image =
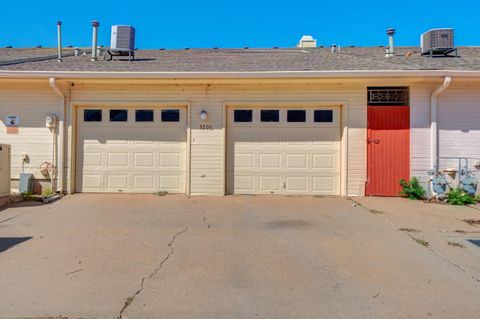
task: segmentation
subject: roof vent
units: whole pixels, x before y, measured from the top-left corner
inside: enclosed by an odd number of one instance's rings
[[[385,56],[387,57],[391,57],[395,56],[394,36],[396,30],[392,28],[388,28],[386,32],[388,36],[389,40],[389,44],[386,50]]]
[[[316,39],[315,39],[310,35],[303,35],[301,39],[299,41],[296,46],[298,48],[312,48],[316,47]]]
[[[451,28],[439,28],[430,30],[421,35],[421,49],[422,55],[437,56],[448,56],[450,53],[455,52],[455,56],[457,56],[457,50],[454,46],[454,30]]]

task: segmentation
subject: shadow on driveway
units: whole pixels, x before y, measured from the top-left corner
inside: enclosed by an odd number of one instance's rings
[[[22,243],[33,238],[34,237],[0,237],[0,253],[5,251],[11,248],[12,247]]]

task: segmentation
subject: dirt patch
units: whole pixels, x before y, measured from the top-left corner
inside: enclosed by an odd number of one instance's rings
[[[464,219],[463,221],[468,224],[473,226],[480,225],[480,220],[478,219]]]

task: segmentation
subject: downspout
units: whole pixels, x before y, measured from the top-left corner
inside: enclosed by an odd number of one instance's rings
[[[431,103],[430,107],[431,115],[430,113],[431,119],[430,129],[431,141],[431,168],[439,168],[438,153],[439,149],[438,144],[438,137],[437,116],[437,112],[438,96],[447,89],[450,85],[452,80],[451,76],[446,75],[443,84],[434,91],[431,96]]]
[[[60,89],[57,85],[54,77],[49,78],[49,84],[52,89],[62,100],[62,107],[59,116],[58,126],[59,138],[57,150],[58,153],[57,156],[58,163],[57,168],[57,179],[59,183],[57,190],[61,193],[65,192],[64,191],[64,148],[65,134],[64,130],[65,112],[65,108],[66,98],[64,93]],[[56,163],[51,163],[54,165]]]

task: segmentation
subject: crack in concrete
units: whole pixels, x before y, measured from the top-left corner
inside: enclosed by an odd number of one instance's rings
[[[127,309],[134,301],[136,296],[140,294],[143,290],[146,281],[152,278],[162,269],[165,264],[174,253],[174,247],[173,245],[177,237],[185,233],[188,229],[186,226],[183,230],[174,234],[172,238],[168,244],[170,250],[166,257],[162,260],[158,266],[148,275],[142,278],[139,289],[132,294],[132,295],[125,299],[124,304],[119,313],[117,319],[125,319],[124,314]]]
[[[480,278],[479,278],[460,265],[451,260],[433,249],[433,248],[428,245],[429,246],[425,246],[429,251],[445,261],[458,269],[464,273],[472,278],[475,282],[480,283]],[[347,197],[347,199],[354,203],[356,205],[373,214],[372,210],[351,198],[352,197]],[[417,238],[412,236],[412,235],[407,232],[403,231],[407,236],[414,240],[418,239]],[[391,225],[395,226],[395,224],[391,223]]]

